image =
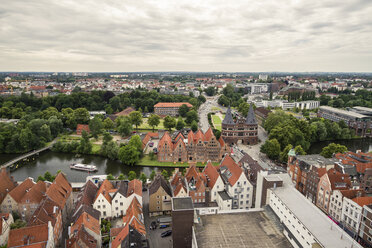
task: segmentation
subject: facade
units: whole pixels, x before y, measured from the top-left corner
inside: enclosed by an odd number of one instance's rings
[[[319,182],[318,185],[318,189],[316,205],[317,206],[323,211],[328,214],[329,213],[329,209],[331,197],[333,190],[345,190],[350,188],[351,186],[351,182],[349,177],[347,174],[343,174],[339,172],[334,169],[330,169],[321,177]]]
[[[207,182],[207,187],[209,188],[210,192],[210,201],[214,202],[217,200],[218,192],[224,190],[224,184],[222,179],[216,167],[210,162],[209,161],[205,167],[204,166],[203,173]]]
[[[234,121],[231,111],[230,106],[228,109],[225,116],[224,120],[222,121],[222,125],[221,136],[224,141],[229,144],[236,144],[240,142],[247,145],[255,145],[258,141],[258,126],[252,104],[250,104],[249,112],[248,113],[247,118],[239,117]]]
[[[330,204],[329,209],[329,216],[334,220],[340,223],[342,222],[342,211],[344,200],[344,198],[352,199],[358,196],[364,196],[365,194],[363,190],[359,190],[352,189],[348,190],[335,190],[332,192]]]
[[[194,203],[205,203],[206,201],[206,186],[205,181],[203,175],[199,172],[195,166],[190,166],[187,170],[185,177],[187,183],[189,194],[189,195]]]
[[[255,203],[254,207],[256,208],[260,208],[268,204],[269,202],[269,198],[268,189],[280,187],[284,186],[283,185],[283,180],[275,174],[270,173],[272,172],[266,171],[259,171],[257,174],[256,195]]]
[[[358,196],[352,199],[351,199],[344,197],[343,201],[342,214],[342,221],[343,225],[355,235],[358,235],[361,219],[363,208],[363,206],[372,204],[372,197],[365,196],[359,197]]]
[[[372,129],[371,117],[366,115],[361,114],[356,112],[339,109],[327,106],[321,106],[319,109],[318,113],[318,117],[321,117],[335,122],[344,121],[348,127],[355,130],[356,135],[358,135],[364,137],[368,137],[372,136],[371,128]]]
[[[227,154],[221,162],[219,169],[220,175],[225,185],[225,190],[229,196],[233,199],[231,209],[248,209],[252,207],[253,200],[253,185],[249,181],[242,168]]]
[[[359,236],[362,244],[363,244],[367,247],[371,247],[372,245],[372,205],[364,205],[363,207],[361,221],[359,232]]]
[[[11,228],[10,229],[10,225],[14,222],[13,217],[11,213],[3,213],[1,214],[0,215],[0,247],[3,246],[5,246],[8,242],[9,233]]]
[[[212,131],[210,127],[205,134],[199,129],[195,134],[193,131],[189,131],[186,139],[181,132],[173,139],[171,137],[168,132],[165,132],[158,144],[158,152],[157,157],[159,162],[182,162],[187,163],[202,162],[206,162],[210,160],[214,162],[219,162],[226,153],[230,153],[230,150],[227,144],[220,137],[220,140],[217,140]]]
[[[160,116],[178,116],[179,114],[179,108],[183,105],[185,105],[190,108],[194,107],[190,104],[190,103],[184,102],[160,102],[154,105],[154,113]]]
[[[291,180],[287,174],[277,174],[283,181],[283,186],[274,188],[268,189],[268,202],[270,207],[283,225],[284,224],[283,233],[294,247],[302,247],[306,248],[321,247],[361,247],[353,238],[346,233],[299,192],[293,187]]]
[[[161,214],[170,213],[171,209],[171,201],[172,193],[170,187],[167,182],[161,175],[157,175],[154,179],[154,180],[151,184],[148,191],[149,193],[149,209],[150,215],[157,215]]]

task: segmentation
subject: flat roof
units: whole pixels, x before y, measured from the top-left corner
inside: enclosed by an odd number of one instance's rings
[[[350,116],[356,118],[368,118],[368,116],[357,113],[352,111],[348,111],[327,106],[320,106],[320,109],[331,111],[339,114],[344,115]]]
[[[286,205],[296,217],[313,235],[324,247],[351,247],[352,243],[354,247],[362,247],[337,225],[303,195],[295,189],[288,174],[279,174],[278,176],[283,179],[283,187],[278,187],[275,189],[270,189],[273,193],[279,197],[282,202]]]
[[[315,166],[319,168],[320,166],[331,165],[338,161],[338,159],[332,158],[325,158],[319,154],[310,154],[308,155],[298,155],[297,154],[296,159],[304,162],[310,165]]]
[[[191,197],[173,197],[172,200],[172,210],[176,210],[174,211],[181,210],[192,210],[194,209],[193,204]]]
[[[363,111],[372,112],[372,108],[364,107],[360,106],[356,106],[352,108],[354,109]]]

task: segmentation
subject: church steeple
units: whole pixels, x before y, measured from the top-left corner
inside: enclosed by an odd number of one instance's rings
[[[255,119],[255,114],[253,108],[253,104],[251,103],[250,105],[248,114],[246,120],[246,124],[257,124],[256,117]]]

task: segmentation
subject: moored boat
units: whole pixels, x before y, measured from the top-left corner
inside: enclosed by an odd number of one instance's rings
[[[72,169],[80,170],[84,171],[93,172],[98,170],[96,166],[92,165],[84,164],[71,164],[70,167]]]

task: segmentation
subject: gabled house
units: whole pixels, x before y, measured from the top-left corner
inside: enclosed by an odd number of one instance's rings
[[[10,230],[10,225],[14,222],[13,217],[11,213],[0,213],[0,246],[4,246],[7,244]]]
[[[9,238],[7,246],[8,248],[23,247],[28,247],[37,248],[35,247],[51,248],[55,247],[53,233],[53,228],[50,222],[47,224],[39,225],[23,227],[24,228],[15,229],[11,230],[9,234]]]
[[[348,189],[346,190],[333,190],[331,197],[329,208],[329,216],[334,220],[340,223],[342,220],[342,210],[343,206],[344,198],[352,199],[358,196],[365,196],[365,192],[363,190],[359,189]]]
[[[72,237],[66,240],[65,248],[98,248],[100,247],[98,241],[91,235],[87,232],[85,228],[81,228],[83,229],[79,229],[76,233],[74,233]]]
[[[86,212],[83,212],[73,224],[70,228],[69,232],[69,236],[71,240],[72,239],[77,236],[78,236],[79,232],[83,231],[83,230],[96,240],[97,246],[97,247],[101,247],[101,233],[100,220],[97,219]],[[69,243],[69,240],[67,240],[66,243]]]
[[[170,213],[171,209],[171,201],[172,193],[170,187],[167,182],[161,175],[157,175],[149,187],[149,209],[150,215],[154,215]]]
[[[128,182],[129,181],[122,181],[118,182],[118,189],[112,196],[112,216],[115,217],[122,216],[124,215],[133,199],[137,199],[140,203],[142,206],[142,183],[139,179],[135,179]]]
[[[228,195],[233,199],[231,209],[248,209],[252,207],[253,197],[253,185],[249,181],[242,169],[230,156],[231,155],[226,155],[221,162],[219,169],[219,173],[225,185],[225,190]]]
[[[323,211],[328,214],[329,212],[329,205],[331,197],[333,190],[345,190],[350,189],[351,185],[351,182],[349,177],[347,174],[343,174],[337,171],[333,168],[329,170],[328,170],[320,179],[317,190],[317,200],[316,205]]]
[[[27,221],[29,220],[31,216],[38,207],[40,203],[45,197],[45,193],[47,189],[48,183],[47,183],[43,181],[38,181],[31,189],[27,191],[25,195],[23,196],[18,205],[18,211],[25,220]]]
[[[372,197],[370,196],[358,196],[352,199],[346,198],[343,199],[342,217],[342,221],[343,225],[355,235],[359,234],[359,229],[360,227],[363,207],[366,205],[371,205],[372,203]]]
[[[210,201],[216,201],[217,199],[217,195],[219,191],[223,191],[224,189],[224,184],[222,179],[220,175],[217,170],[217,167],[213,166],[213,164],[209,161],[203,170],[203,173],[205,177],[207,182],[207,186],[210,190]]]
[[[112,217],[112,210],[111,206],[112,200],[110,193],[114,193],[117,191],[109,180],[108,181],[107,179],[103,181],[98,190],[93,204],[93,208],[101,212],[101,217],[103,218],[107,218]]]
[[[202,175],[194,165],[191,165],[187,170],[185,177],[187,183],[189,195],[192,199],[193,203],[205,203],[206,197],[206,179],[204,175]]]
[[[1,211],[4,213],[10,213],[13,211],[18,211],[18,207],[23,197],[35,184],[32,178],[27,178],[20,184],[8,193],[5,197],[1,205]]]
[[[61,210],[62,210],[62,214],[63,222],[65,223],[68,215],[70,215],[72,211],[72,205],[73,201],[72,194],[72,189],[71,185],[68,181],[63,173],[59,173],[56,177],[53,182],[48,188],[46,192],[46,196],[48,197],[56,203],[57,203]]]
[[[47,224],[50,222],[53,228],[54,244],[56,245],[60,244],[62,236],[63,227],[62,218],[62,211],[58,204],[52,200],[47,197],[46,197],[40,204],[33,214],[32,215],[27,225],[30,226],[40,225]]]
[[[175,197],[184,197],[188,196],[188,193],[185,179],[180,172],[177,167],[176,170],[170,182],[171,187],[172,191],[172,196]]]
[[[6,168],[2,168],[0,171],[0,179],[1,177],[0,184],[0,205],[8,193],[14,189],[17,185],[17,184],[10,175],[9,172],[7,172]],[[2,211],[2,208],[1,209]]]

